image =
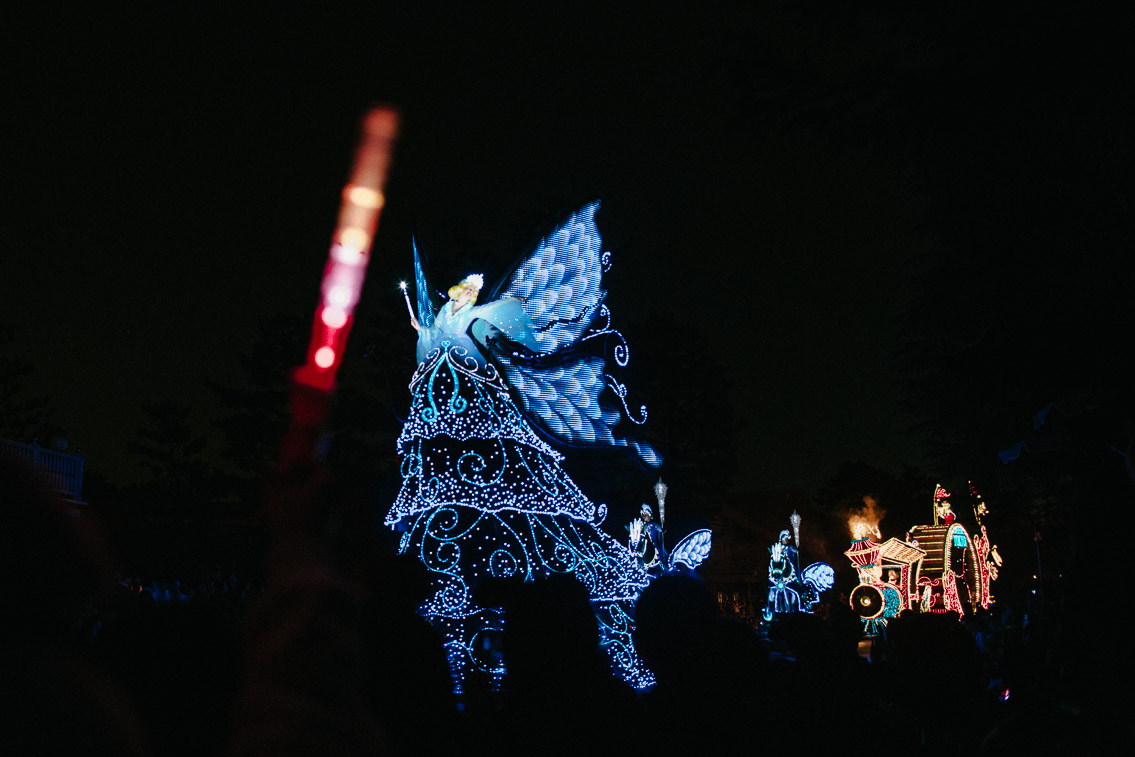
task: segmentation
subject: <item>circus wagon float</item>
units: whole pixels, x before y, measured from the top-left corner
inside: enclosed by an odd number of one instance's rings
[[[990,586],[997,576],[1001,563],[996,544],[991,544],[982,518],[990,512],[977,490],[970,484],[976,530],[971,534],[957,519],[950,502],[950,494],[940,485],[936,485],[933,500],[933,523],[911,527],[903,539],[893,537],[884,541],[875,524],[859,524],[850,548],[844,553],[858,572],[859,583],[851,593],[849,602],[861,619],[865,637],[876,637],[889,621],[904,610],[935,613],[956,612],[959,617],[990,607],[993,602]]]

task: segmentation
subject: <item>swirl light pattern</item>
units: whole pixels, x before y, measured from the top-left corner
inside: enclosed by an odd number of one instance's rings
[[[631,553],[598,527],[607,510],[592,503],[560,467],[562,456],[537,436],[523,418],[499,372],[480,356],[446,341],[428,355],[411,380],[412,409],[398,441],[403,484],[385,523],[403,531],[399,551],[416,557],[430,571],[433,593],[419,611],[445,635],[447,653],[458,692],[474,669],[499,681],[505,665],[484,638],[504,629],[501,611],[476,605],[472,591],[484,578],[512,578],[529,581],[555,574],[570,574],[587,587],[600,626],[600,640],[618,674],[631,685],[644,688],[654,681],[637,657],[631,637],[633,604],[648,578]]]

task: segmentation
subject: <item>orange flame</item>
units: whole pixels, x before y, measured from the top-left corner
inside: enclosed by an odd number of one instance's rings
[[[869,495],[862,497],[863,507],[849,513],[847,521],[849,530],[853,539],[858,540],[871,536],[877,539],[882,539],[878,524],[886,514],[886,510],[878,507],[877,500]]]

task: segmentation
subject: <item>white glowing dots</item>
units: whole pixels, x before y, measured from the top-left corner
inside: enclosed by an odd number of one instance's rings
[[[328,346],[323,346],[315,351],[314,356],[314,364],[321,369],[328,369],[335,363],[336,355],[335,350]]]
[[[384,195],[380,192],[367,186],[348,185],[344,190],[344,199],[349,202],[362,208],[375,209],[382,208],[385,202]]]
[[[593,525],[596,508],[560,468],[561,455],[540,439],[523,419],[499,373],[490,365],[474,359],[465,349],[445,342],[428,354],[411,381],[412,408],[397,445],[403,457],[403,486],[385,522],[407,526],[401,549],[418,557],[433,578],[434,594],[419,609],[446,636],[457,689],[471,669],[494,675],[497,668],[478,655],[478,636],[489,624],[489,612],[473,603],[473,588],[481,578],[515,576],[527,581],[552,574],[571,574],[588,589],[598,617],[602,644],[619,676],[639,689],[654,681],[635,655],[628,612],[647,578],[630,553]]]
[[[342,328],[347,323],[347,314],[344,309],[337,307],[329,307],[323,309],[321,316],[322,323],[329,328],[334,329]]]
[[[651,449],[613,435],[611,428],[624,415],[641,424],[629,411],[626,388],[604,372],[604,357],[569,358],[555,367],[528,370],[529,353],[497,354],[501,362],[489,361],[464,330],[435,329],[429,293],[415,246],[419,364],[410,385],[411,411],[397,442],[404,481],[385,523],[404,531],[400,549],[419,558],[432,577],[434,593],[419,609],[445,637],[457,690],[470,669],[496,675],[505,668],[485,658],[482,632],[499,629],[500,614],[476,605],[472,590],[484,576],[513,576],[529,581],[554,574],[570,575],[588,589],[600,628],[600,642],[618,675],[638,688],[654,680],[638,659],[632,639],[631,605],[649,579],[634,556],[598,527],[606,508],[597,508],[559,467],[562,456],[536,435],[515,404],[519,397],[561,440],[632,446],[649,465],[662,462]],[[517,271],[504,297],[529,298],[523,305],[543,351],[614,337],[616,363],[626,365],[626,342],[612,329],[599,284],[603,268],[609,261],[594,223],[595,203],[558,228]],[[693,566],[709,551],[709,532],[678,550]],[[528,320],[511,312],[499,322],[484,318],[505,333]],[[405,281],[399,283],[409,314],[414,315]],[[484,281],[472,273],[464,281],[480,290]],[[496,367],[503,363],[508,383]]]

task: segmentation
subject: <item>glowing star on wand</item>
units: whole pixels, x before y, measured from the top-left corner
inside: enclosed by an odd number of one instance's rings
[[[399,282],[399,286],[403,294],[407,309],[412,320],[415,317],[413,311],[408,295],[407,288],[407,283],[404,281]]]

